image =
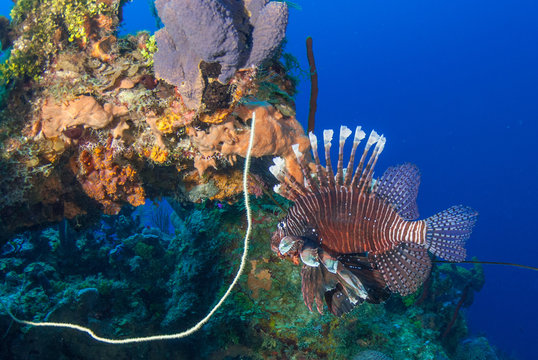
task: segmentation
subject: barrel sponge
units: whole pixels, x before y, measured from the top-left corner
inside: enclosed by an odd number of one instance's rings
[[[187,106],[192,109],[196,109],[200,106],[204,84],[199,66],[201,61],[220,64],[220,73],[217,80],[225,85],[238,69],[248,66],[258,66],[268,57],[272,55],[284,37],[288,12],[286,3],[273,3],[266,0],[245,0],[246,2],[234,0],[156,0],[155,4],[161,19],[166,26],[155,34],[158,50],[154,58],[156,76],[176,86]],[[260,29],[256,29],[259,23]]]
[[[268,2],[261,10],[259,14],[255,19],[254,28],[252,36],[252,47],[249,58],[247,62],[247,66],[258,66],[265,60],[272,56],[284,38],[288,19],[288,8],[285,2]]]

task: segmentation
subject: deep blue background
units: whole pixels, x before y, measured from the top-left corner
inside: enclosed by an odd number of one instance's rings
[[[410,161],[416,163],[422,170],[422,183],[418,200],[421,216],[426,217],[455,204],[470,205],[480,212],[479,222],[468,244],[468,255],[484,260],[514,262],[538,266],[538,244],[537,227],[538,180],[538,2],[513,0],[389,1],[310,0],[298,1],[303,10],[291,10],[287,50],[298,57],[304,69],[308,69],[304,42],[307,36],[313,36],[320,85],[316,132],[320,136],[323,128],[362,125],[367,130],[374,128],[386,135],[388,141],[377,168],[378,175],[388,166]],[[468,311],[471,331],[476,334],[485,333],[495,345],[524,359],[536,359],[538,332],[538,272],[492,265],[486,267],[486,284]],[[148,0],[137,0],[125,7],[123,33],[143,29],[155,30],[154,20],[149,13]],[[306,77],[300,86],[297,101],[298,118],[305,125],[308,111],[309,83]],[[8,0],[0,2],[0,14],[7,14]]]
[[[468,255],[484,260],[514,262],[538,266],[537,204],[538,194],[538,2],[513,0],[387,1],[376,0],[331,2],[319,0],[301,1],[302,11],[292,11],[288,34],[288,50],[297,55],[306,69],[307,65],[304,42],[307,35],[313,37],[320,86],[316,130],[319,136],[323,127],[335,127],[340,124],[358,125],[383,132],[388,140],[377,168],[379,174],[388,166],[408,161],[416,163],[422,170],[422,183],[418,200],[421,216],[426,217],[454,204],[466,204],[480,211],[479,222],[468,244]],[[499,347],[524,359],[537,359],[538,319],[538,272],[486,264],[486,284],[468,311],[471,331],[485,334]],[[309,82],[301,83],[297,105],[298,117],[305,125],[308,111]]]

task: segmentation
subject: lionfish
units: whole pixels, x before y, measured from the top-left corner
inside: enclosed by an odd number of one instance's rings
[[[391,293],[398,293],[404,296],[415,292],[428,277],[432,264],[429,252],[446,260],[457,262],[465,259],[466,253],[464,246],[479,215],[473,209],[463,206],[454,206],[424,220],[418,220],[418,210],[416,201],[421,174],[416,166],[408,163],[387,169],[380,179],[373,179],[374,168],[380,154],[383,150],[386,139],[373,130],[370,134],[357,167],[353,170],[355,154],[359,144],[366,136],[360,126],[356,128],[351,154],[347,167],[343,169],[343,150],[345,141],[353,132],[343,125],[340,130],[339,153],[336,176],[331,165],[330,151],[333,131],[328,129],[323,132],[326,166],[322,166],[318,157],[317,138],[312,132],[309,136],[314,160],[314,165],[299,151],[298,145],[292,146],[305,180],[300,182],[287,172],[282,158],[275,158],[270,170],[279,182],[274,190],[294,203],[283,220],[279,224],[271,239],[272,250],[282,257],[289,257],[298,265],[301,261],[302,293],[305,303],[311,311],[315,302],[318,312],[323,313],[324,299],[330,312],[337,316],[347,313],[362,302],[381,303],[388,299]]]

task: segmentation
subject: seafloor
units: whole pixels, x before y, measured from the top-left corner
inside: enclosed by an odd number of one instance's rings
[[[3,54],[0,70],[0,249],[0,301],[19,318],[36,321],[68,322],[88,326],[101,336],[120,338],[177,332],[189,328],[205,315],[225,291],[238,268],[246,224],[241,182],[253,111],[257,125],[249,183],[254,223],[247,268],[233,294],[205,327],[190,337],[180,340],[129,345],[103,345],[74,330],[29,327],[13,321],[4,309],[0,309],[1,359],[197,359],[452,359],[461,360],[506,358],[489,344],[487,338],[468,335],[464,309],[473,303],[473,293],[480,290],[485,281],[480,265],[468,268],[452,264],[435,265],[430,277],[417,293],[403,298],[395,294],[383,305],[364,304],[341,318],[309,311],[302,300],[299,267],[278,257],[270,250],[270,236],[290,203],[272,192],[275,179],[266,171],[273,156],[283,157],[292,176],[299,171],[291,145],[299,143],[302,153],[309,149],[309,142],[295,116],[294,94],[300,72],[293,55],[282,52],[288,11],[286,3],[263,0],[227,1],[191,1],[187,8],[182,0],[156,0],[156,10],[165,26],[155,34],[143,32],[118,38],[117,28],[122,19],[120,0],[17,0],[10,19],[0,18],[0,38]]]

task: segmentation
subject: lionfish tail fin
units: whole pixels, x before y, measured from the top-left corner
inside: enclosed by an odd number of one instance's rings
[[[463,261],[466,256],[466,251],[464,247],[466,240],[468,239],[477,220],[478,214],[476,211],[469,207],[458,205],[443,211],[425,220],[427,225],[426,232],[426,245],[428,250],[435,255],[449,261]]]

